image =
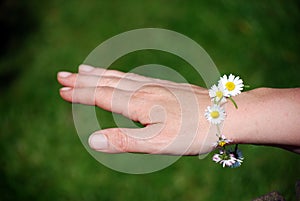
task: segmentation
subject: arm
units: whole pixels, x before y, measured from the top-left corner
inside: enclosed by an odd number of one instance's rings
[[[300,88],[286,89],[257,88],[248,92],[244,92],[235,98],[239,108],[235,109],[233,105],[228,102],[226,106],[227,118],[226,118],[223,132],[236,143],[248,144],[267,145],[276,146],[300,153]]]
[[[60,94],[63,99],[70,102],[97,106],[110,111],[121,114],[144,125],[144,128],[135,129],[121,128],[111,128],[94,132],[89,139],[89,143],[92,148],[98,151],[111,153],[130,152],[137,152],[159,154],[188,155],[195,155],[212,151],[212,144],[218,139],[209,127],[209,123],[204,116],[204,112],[207,106],[211,104],[207,89],[196,86],[145,77],[139,75],[81,65],[78,73],[58,73],[58,80],[64,87],[60,90]],[[254,144],[277,146],[297,152],[300,148],[300,126],[299,122],[300,116],[300,89],[271,89],[262,88],[244,92],[234,98],[240,108],[236,109],[230,102],[225,103],[227,116],[224,123],[223,132],[228,139],[232,139],[233,143]]]

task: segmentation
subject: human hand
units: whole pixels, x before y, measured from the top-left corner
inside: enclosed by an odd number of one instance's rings
[[[206,107],[211,104],[208,94],[208,90],[194,85],[176,83],[169,81],[146,77],[131,73],[124,73],[119,71],[96,68],[82,64],[79,68],[79,73],[59,72],[57,79],[64,87],[60,89],[60,94],[63,99],[69,102],[90,105],[94,105],[106,110],[123,115],[128,118],[134,121],[139,122],[145,127],[141,128],[111,128],[97,131],[90,136],[89,141],[90,147],[98,151],[110,153],[135,152],[157,154],[186,155],[196,155],[209,152],[213,149],[212,144],[216,140],[216,136],[212,134],[208,134],[209,130],[209,124],[203,115]]]

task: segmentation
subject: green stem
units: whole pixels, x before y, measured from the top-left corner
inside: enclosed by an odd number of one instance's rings
[[[217,134],[219,138],[221,135],[221,133],[219,125],[218,124],[216,125],[217,129]]]
[[[238,144],[236,144],[235,147],[235,152],[234,150],[235,156],[237,154],[238,146]]]
[[[230,101],[234,104],[235,108],[238,109],[238,107],[236,103],[232,98],[233,97],[228,97]]]
[[[223,98],[223,95],[219,100],[220,101],[217,101],[218,106]]]

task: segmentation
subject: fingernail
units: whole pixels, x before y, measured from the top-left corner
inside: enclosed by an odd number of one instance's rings
[[[80,65],[79,68],[80,71],[89,72],[93,70],[94,68],[90,66],[86,65]]]
[[[73,89],[70,87],[64,87],[59,90],[61,91],[67,91]]]
[[[89,138],[89,144],[91,148],[98,150],[103,150],[108,148],[108,142],[106,137],[102,134],[92,134]]]
[[[59,72],[58,75],[60,77],[65,78],[73,74],[69,72]]]

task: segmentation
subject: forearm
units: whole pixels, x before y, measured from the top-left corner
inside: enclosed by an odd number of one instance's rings
[[[238,106],[237,110],[230,102],[226,103],[227,118],[224,124],[223,132],[229,139],[233,139],[234,143],[249,144],[259,144],[279,146],[291,150],[299,150],[300,146],[300,88],[295,89],[280,89],[261,88],[245,92],[234,98]]]

